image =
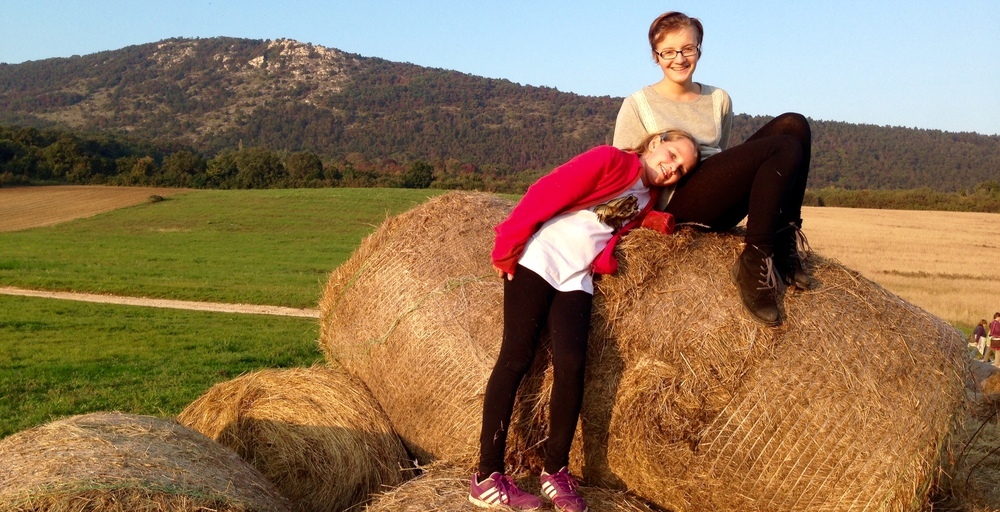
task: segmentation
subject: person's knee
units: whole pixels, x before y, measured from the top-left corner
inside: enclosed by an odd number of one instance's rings
[[[792,136],[801,141],[809,141],[811,138],[811,129],[807,119],[801,114],[794,112],[789,112],[780,115],[776,119],[782,133]]]
[[[498,359],[495,367],[495,371],[499,371],[513,377],[521,377],[529,371],[533,362],[534,354],[505,354],[501,353]]]
[[[804,154],[804,149],[798,138],[790,134],[783,134],[774,137],[775,148],[779,154],[783,155],[789,161],[791,165],[796,166],[802,161]]]

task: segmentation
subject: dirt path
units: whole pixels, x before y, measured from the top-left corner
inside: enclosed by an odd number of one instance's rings
[[[283,316],[314,318],[319,318],[319,311],[315,309],[302,309],[274,306],[172,300],[69,292],[59,292],[32,290],[12,287],[0,287],[0,294],[60,299],[109,304],[177,309],[216,312]]]

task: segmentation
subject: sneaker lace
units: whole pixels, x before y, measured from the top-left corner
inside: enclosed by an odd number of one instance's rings
[[[520,489],[514,482],[512,478],[507,475],[502,475],[498,482],[496,483],[496,487],[501,496],[501,502],[505,504],[510,504],[511,497],[516,497],[521,495],[522,493]]]
[[[576,493],[579,484],[576,481],[568,472],[561,471],[551,475],[553,483],[557,487],[558,491],[557,494],[572,493]]]

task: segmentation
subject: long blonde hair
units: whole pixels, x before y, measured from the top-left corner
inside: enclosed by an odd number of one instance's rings
[[[693,136],[684,130],[672,129],[664,132],[649,135],[640,143],[629,150],[639,156],[644,155],[649,149],[649,145],[653,140],[658,138],[662,142],[670,142],[680,140],[688,140],[693,146],[696,158],[696,163],[701,162],[701,150],[700,146]]]

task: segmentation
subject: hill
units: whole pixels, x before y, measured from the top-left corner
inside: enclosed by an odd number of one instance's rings
[[[212,38],[167,40],[88,55],[0,65],[0,125],[122,135],[163,148],[186,147],[208,159],[247,146],[277,152],[308,152],[316,155],[327,165],[351,164],[354,169],[395,173],[416,161],[429,162],[438,172],[479,173],[495,176],[535,175],[594,145],[609,142],[621,98],[584,96],[461,73],[366,57],[297,41]],[[978,183],[995,180],[1000,166],[1000,137],[812,120],[815,144],[810,188],[833,186],[851,189],[901,189],[928,187],[946,191],[969,190]],[[770,117],[737,115],[733,140],[738,143]],[[0,147],[0,167],[5,155]]]

